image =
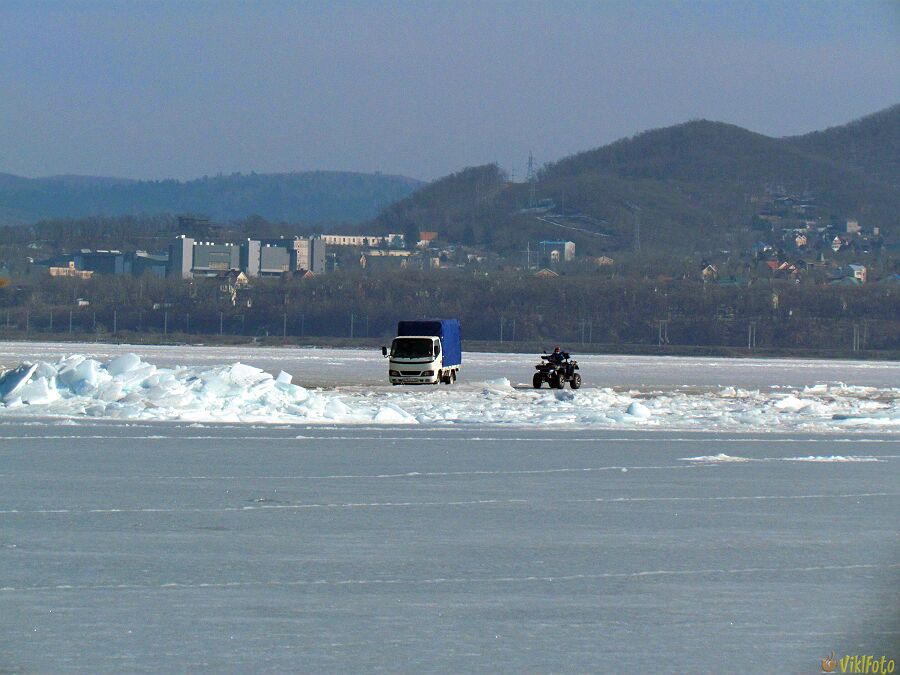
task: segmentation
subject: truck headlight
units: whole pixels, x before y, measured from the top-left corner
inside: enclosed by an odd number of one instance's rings
[[[389,376],[392,377],[400,377],[400,372],[396,370],[389,370]]]
[[[434,371],[433,370],[429,370],[427,371],[423,371],[421,375],[424,377],[431,377],[434,375]]]

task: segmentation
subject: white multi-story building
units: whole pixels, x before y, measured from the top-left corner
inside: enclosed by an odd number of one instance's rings
[[[319,237],[326,245],[333,246],[364,247],[371,248],[398,246],[403,246],[405,242],[404,234],[393,234],[382,235],[353,235],[331,234],[324,234]]]
[[[181,235],[169,246],[169,257],[168,276],[188,279],[197,276],[214,276],[231,271],[242,271],[249,277],[280,275],[289,272],[312,272],[316,274],[325,272],[325,242],[318,238],[307,238],[249,239],[242,244],[203,242]]]

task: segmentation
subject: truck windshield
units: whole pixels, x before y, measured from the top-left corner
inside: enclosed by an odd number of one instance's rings
[[[411,358],[432,359],[432,342],[430,339],[414,338],[397,338],[392,342],[391,356],[397,358]]]

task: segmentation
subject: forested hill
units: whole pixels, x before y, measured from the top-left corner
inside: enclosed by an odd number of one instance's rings
[[[280,174],[236,174],[202,178],[184,182],[174,180],[140,181],[82,176],[61,176],[32,179],[0,173],[0,225],[32,223],[43,219],[175,213],[200,213],[222,223],[257,215],[273,222],[301,223],[315,225],[364,221],[375,216],[381,208],[405,197],[422,184],[414,179],[391,175],[318,171]]]
[[[812,200],[822,219],[858,218],[864,227],[880,226],[887,239],[895,241],[900,195],[900,105],[849,124],[797,137],[773,138],[724,123],[701,120],[650,131],[546,165],[539,173],[532,202],[530,185],[509,183],[496,165],[469,168],[427,186],[385,210],[377,220],[382,229],[438,230],[445,238],[462,242],[473,241],[511,250],[523,248],[529,240],[564,238],[576,241],[583,252],[596,254],[631,248],[635,219],[640,217],[642,250],[686,253],[745,245],[754,235],[749,225],[772,195],[784,193]]]
[[[900,103],[891,107],[842,126],[835,127],[784,140],[791,146],[807,152],[826,157],[864,172],[868,175],[900,189]]]

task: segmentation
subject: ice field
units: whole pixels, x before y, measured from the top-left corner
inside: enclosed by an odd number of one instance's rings
[[[587,386],[577,391],[532,390],[528,384],[533,358],[520,355],[466,354],[462,381],[453,387],[395,388],[385,384],[385,362],[375,354],[349,350],[285,350],[281,362],[267,354],[258,368],[247,350],[190,349],[191,358],[201,363],[173,364],[170,360],[185,354],[184,348],[156,348],[157,354],[142,357],[119,349],[117,354],[89,355],[70,353],[46,360],[28,359],[10,365],[0,379],[0,414],[208,422],[332,423],[345,424],[456,424],[628,428],[638,426],[666,429],[783,431],[796,429],[831,431],[900,426],[900,366],[896,364],[829,364],[821,362],[731,361],[723,373],[721,360],[588,357],[581,362]],[[679,384],[619,383],[614,371],[630,365],[637,370],[694,370]],[[761,385],[730,381],[727,370],[768,369],[777,382]],[[214,364],[195,357],[201,351],[236,361]],[[25,354],[1,354],[12,362]],[[677,380],[677,374],[670,373],[658,380]]]
[[[465,354],[459,385],[411,388],[387,386],[381,354],[349,350],[174,347],[0,343],[0,400],[0,672],[475,672],[820,672],[819,660],[831,652],[900,657],[900,431],[900,363],[591,356],[581,358],[586,387],[576,392],[526,388],[535,359],[520,355]]]

